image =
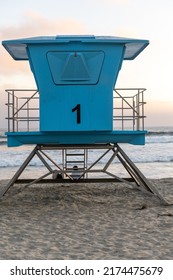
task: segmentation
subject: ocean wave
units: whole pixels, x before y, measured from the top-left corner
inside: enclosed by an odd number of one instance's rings
[[[4,135],[4,131],[0,130],[0,147],[2,145],[6,145],[7,143],[7,138],[5,134]]]
[[[142,156],[130,156],[130,159],[136,164],[141,163],[145,164],[150,163],[172,163],[173,161],[173,156],[159,156],[153,155],[149,157],[146,156],[148,155],[144,155]],[[1,160],[0,161],[0,168],[14,167],[18,167],[19,168],[23,163],[26,158],[23,158],[23,154],[22,157],[18,157],[18,159],[12,159],[12,157],[1,158],[3,159]],[[42,167],[45,165],[37,158],[36,158],[28,164],[28,166],[33,168],[36,167]],[[107,160],[102,159],[101,161],[97,163],[98,165],[103,167],[107,162]],[[88,158],[88,167],[93,163],[95,159],[90,158],[89,160]],[[111,163],[116,165],[120,163],[118,159],[117,158]],[[50,165],[53,169],[56,168],[51,162]],[[58,163],[58,165],[62,167],[62,163]]]
[[[152,135],[154,136],[146,136],[146,140],[145,142],[149,144],[156,143],[173,143],[173,134],[172,136],[170,135],[156,136]]]
[[[156,131],[150,130],[146,136],[146,146],[137,146],[122,144],[124,150],[134,163],[149,163],[153,162],[158,163],[162,162],[163,163],[173,163],[173,131],[170,129],[165,131],[160,130]],[[0,167],[20,167],[33,148],[28,145],[24,145],[20,147],[8,148],[7,145],[7,139],[5,135],[1,133],[0,140]],[[92,164],[92,163],[98,159],[98,155],[97,150],[89,151],[89,158],[88,165]],[[41,161],[35,156],[31,162],[30,162],[29,166],[33,167],[42,167],[43,165]],[[49,151],[51,156],[53,156],[55,161],[58,159],[60,166],[61,164],[61,158],[62,154],[60,150],[57,155],[57,150],[54,154],[54,151]],[[99,164],[105,164],[107,159],[106,156],[99,161]],[[117,158],[114,162],[115,164],[119,162]]]
[[[146,143],[152,144],[153,143],[173,143],[173,128],[164,128],[160,129],[148,130],[147,134],[146,135]]]
[[[148,131],[147,134],[149,136],[165,136],[166,135],[173,136],[173,131],[171,130],[167,130],[169,131]]]
[[[0,147],[2,145],[6,145],[7,143],[7,141],[0,141]]]

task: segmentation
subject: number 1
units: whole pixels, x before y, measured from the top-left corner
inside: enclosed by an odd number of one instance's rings
[[[73,112],[77,111],[77,124],[80,124],[81,122],[81,108],[80,104],[78,104],[72,109],[72,113]]]

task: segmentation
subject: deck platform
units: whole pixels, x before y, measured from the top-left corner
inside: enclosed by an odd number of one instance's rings
[[[10,132],[6,133],[8,141],[8,146],[11,147],[18,146],[26,144],[63,144],[88,144],[111,143],[127,143],[135,145],[145,145],[145,135],[147,132],[146,130],[140,131],[129,131],[127,130],[125,131],[100,132],[94,133],[96,132],[54,132],[50,133],[38,132]]]

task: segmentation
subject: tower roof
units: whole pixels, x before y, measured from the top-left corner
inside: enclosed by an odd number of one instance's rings
[[[132,60],[140,54],[143,50],[149,43],[149,41],[148,40],[138,39],[126,38],[122,37],[104,36],[82,35],[59,35],[55,36],[46,36],[26,38],[10,40],[6,40],[2,42],[2,44],[12,57],[16,60],[27,60],[29,59],[27,51],[27,45],[40,44],[38,45],[47,43],[54,44],[61,44],[73,42],[89,43],[93,43],[100,44],[98,43],[120,44],[125,46],[124,60]]]

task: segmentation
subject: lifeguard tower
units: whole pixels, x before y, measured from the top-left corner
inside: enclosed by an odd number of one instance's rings
[[[53,37],[38,37],[5,41],[1,42],[14,60],[28,60],[37,85],[37,90],[32,91],[26,90],[6,90],[8,94],[8,130],[7,134],[8,146],[12,147],[34,143],[35,147],[28,157],[4,189],[2,195],[15,183],[20,182],[20,176],[33,157],[37,156],[42,162],[48,171],[41,177],[29,180],[29,184],[42,181],[61,182],[68,182],[115,181],[136,183],[137,188],[158,196],[164,202],[164,200],[124,152],[118,144],[125,143],[137,145],[144,145],[146,132],[144,128],[144,89],[115,89],[116,82],[123,60],[133,60],[142,52],[149,43],[147,40],[143,40],[114,37],[88,36],[57,36]],[[108,170],[116,158],[123,165],[130,178],[121,178]],[[93,162],[89,156],[91,150],[101,151],[101,155]],[[51,158],[49,150],[61,152],[61,159],[59,155],[58,162]],[[104,166],[98,165],[105,158]],[[38,123],[37,129],[32,129],[36,122]],[[26,128],[20,125],[26,124]],[[101,172],[104,176],[100,177]]]

